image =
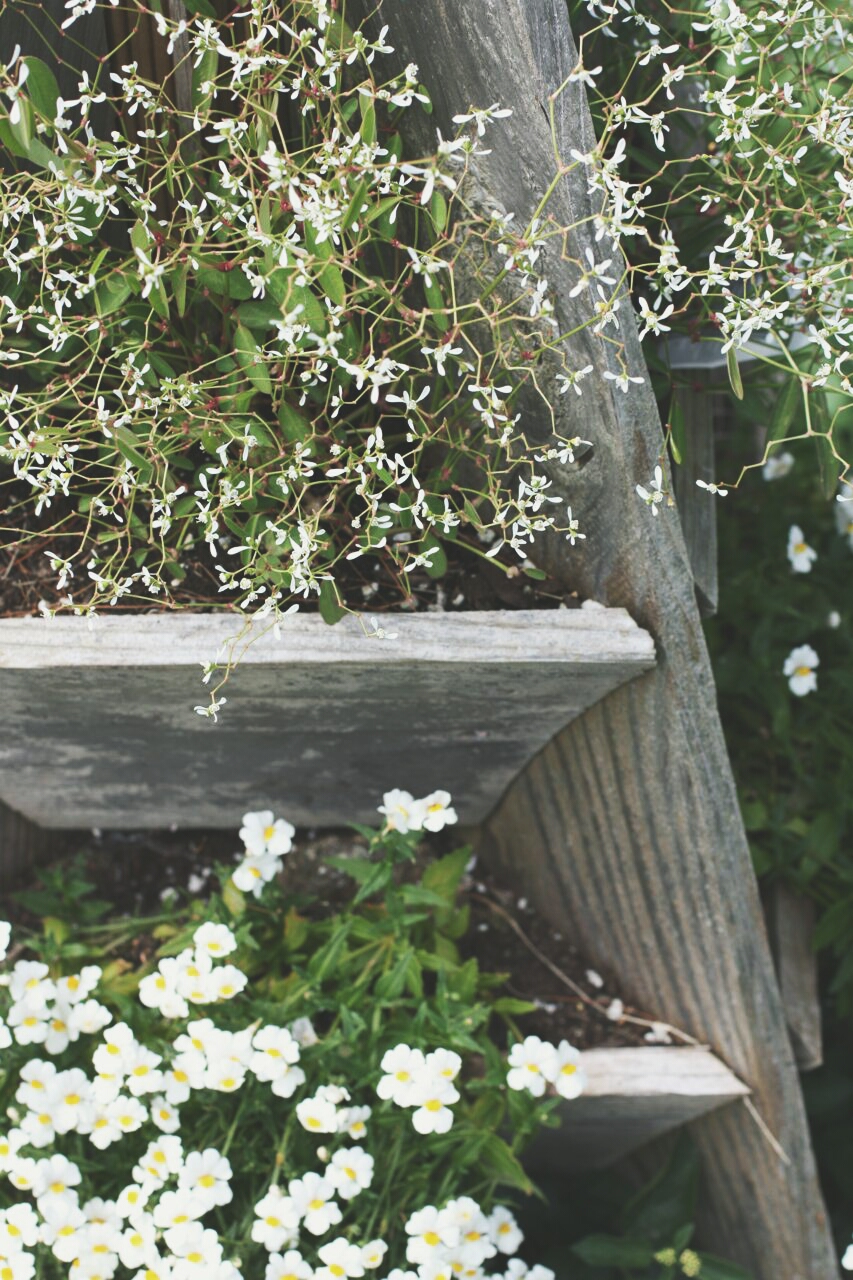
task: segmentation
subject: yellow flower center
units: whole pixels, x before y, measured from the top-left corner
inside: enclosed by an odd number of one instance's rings
[[[79,977],[75,975],[70,975],[67,980],[67,986],[69,990],[76,991],[80,985]]]
[[[268,842],[272,839],[275,833],[274,826],[271,825],[264,828],[263,833],[264,840]]]
[[[316,1117],[310,1116],[307,1119],[307,1127],[315,1129],[320,1129],[321,1127],[320,1121]]]
[[[564,1074],[568,1076],[575,1074],[577,1070],[577,1064],[570,1062],[566,1062],[561,1068],[561,1074]]]
[[[423,1238],[426,1244],[432,1247],[439,1245],[441,1243],[439,1235],[432,1231],[428,1231],[424,1234]]]
[[[344,1171],[348,1178],[352,1180],[356,1180],[356,1174],[354,1170],[349,1167],[345,1167]]]
[[[336,1263],[332,1263],[329,1267],[330,1272],[337,1277],[345,1276],[346,1274],[345,1269]]]
[[[107,1052],[113,1055],[120,1055],[120,1048],[116,1045],[110,1042],[107,1046]]]
[[[186,1255],[188,1261],[196,1264],[203,1261],[203,1255],[199,1252],[195,1251]]]
[[[215,1185],[216,1181],[215,1177],[211,1174],[204,1174],[199,1179],[199,1185],[209,1188]]]
[[[431,1099],[426,1101],[424,1105],[427,1110],[431,1112],[437,1112],[441,1110],[443,1103],[437,1099]]]
[[[55,1019],[51,1021],[51,1026],[54,1031],[60,1033],[66,1030],[66,1025],[61,1019]]]
[[[173,1077],[176,1082],[183,1083],[188,1082],[188,1074],[179,1069],[173,1070]]]
[[[135,1247],[140,1247],[143,1243],[143,1237],[138,1233],[134,1233],[130,1238],[130,1243]]]
[[[807,544],[803,542],[801,542],[794,544],[793,549],[795,554],[801,554],[808,549]]]
[[[54,1182],[50,1187],[50,1191],[55,1194],[59,1194],[63,1192],[66,1188],[64,1183],[60,1182]]]
[[[409,1071],[402,1070],[395,1073],[395,1079],[401,1082],[405,1082],[411,1079]]]
[[[281,1222],[277,1217],[270,1215],[265,1218],[265,1224],[274,1227],[281,1227]]]
[[[796,668],[795,675],[800,677],[804,677],[810,675],[812,669],[807,666],[801,666]]]
[[[79,1104],[81,1100],[81,1096],[75,1093],[66,1094],[64,1101],[68,1105],[73,1106]]]
[[[325,1205],[325,1201],[321,1199],[313,1199],[309,1204],[309,1210],[316,1211],[322,1209]]]
[[[528,1070],[532,1073],[539,1073],[540,1069],[538,1064],[530,1062],[526,1064]]]

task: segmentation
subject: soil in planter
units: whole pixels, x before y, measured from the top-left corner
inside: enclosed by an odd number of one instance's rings
[[[483,559],[484,548],[470,538],[460,537],[457,543],[444,543],[449,567],[440,579],[431,577],[422,567],[408,574],[409,596],[381,558],[368,557],[339,564],[334,575],[343,600],[352,611],[378,613],[392,610],[468,611],[580,607],[578,596],[551,578],[533,579],[524,571],[531,566],[505,547],[493,561]],[[25,540],[9,541],[0,546],[0,618],[38,615],[40,603],[67,611],[69,595],[74,606],[84,606],[92,596],[93,584],[83,571],[60,591],[56,587],[56,573],[45,553],[72,555],[77,544],[73,537],[48,537],[35,532]],[[181,559],[183,579],[171,587],[171,601],[149,596],[127,596],[109,610],[124,613],[164,612],[182,605],[214,609],[233,608],[238,592],[220,592],[215,563],[204,548],[197,548]],[[300,602],[300,611],[317,612],[316,596]],[[16,516],[27,525],[28,516]]]
[[[478,862],[463,879],[458,902],[470,905],[471,927],[458,944],[464,958],[475,957],[482,971],[508,973],[505,994],[537,1004],[535,1011],[516,1018],[520,1031],[556,1043],[565,1038],[579,1049],[644,1045],[652,1017],[621,1003],[615,982],[590,968],[575,946]],[[60,867],[78,856],[84,877],[95,886],[93,896],[112,904],[111,915],[141,918],[157,914],[168,889],[184,889],[202,898],[216,886],[215,864],[234,862],[238,855],[235,834],[221,831],[70,833]],[[353,895],[353,879],[324,860],[331,855],[364,854],[365,841],[346,831],[300,832],[284,863],[282,886],[300,902],[300,911],[318,917],[343,908]],[[135,966],[148,962],[159,944],[142,929],[119,952]],[[10,897],[4,909],[9,920],[35,925],[33,913]],[[433,841],[409,869],[416,878],[437,850]],[[37,900],[29,896],[39,888],[37,879],[24,895],[38,915]],[[451,832],[447,832],[447,849],[454,847]]]

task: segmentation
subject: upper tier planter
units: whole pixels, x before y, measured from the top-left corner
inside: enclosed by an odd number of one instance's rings
[[[232,826],[244,809],[270,806],[298,825],[325,826],[375,818],[375,805],[384,791],[396,784],[420,794],[442,787],[451,791],[462,823],[482,822],[526,763],[564,726],[605,695],[655,664],[653,641],[623,610],[586,606],[577,610],[385,615],[388,638],[368,637],[355,618],[329,628],[318,616],[292,615],[281,626],[278,639],[268,626],[243,635],[232,651],[239,661],[224,691],[228,701],[216,725],[192,711],[207,700],[200,665],[224,653],[240,628],[234,616],[173,614],[73,618],[0,620],[0,714],[4,728],[0,752],[0,800],[43,827]]]

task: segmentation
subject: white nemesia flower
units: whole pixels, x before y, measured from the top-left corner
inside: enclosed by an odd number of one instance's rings
[[[792,567],[792,572],[803,573],[810,573],[813,563],[817,558],[817,552],[810,546],[805,541],[802,529],[795,525],[790,527],[788,536],[787,555]]]
[[[790,689],[796,696],[803,696],[817,689],[817,678],[815,670],[819,664],[819,656],[811,646],[807,644],[793,649],[784,662],[783,673],[788,679]]]
[[[292,849],[292,839],[295,834],[295,828],[284,819],[275,819],[272,810],[245,813],[239,834],[249,855],[260,858],[266,855],[281,856],[286,854]]]
[[[516,1090],[526,1090],[536,1097],[541,1097],[545,1092],[547,1083],[556,1077],[556,1051],[554,1046],[543,1041],[537,1036],[527,1036],[523,1042],[513,1045],[508,1057],[508,1065],[510,1069],[507,1076],[507,1087]]]

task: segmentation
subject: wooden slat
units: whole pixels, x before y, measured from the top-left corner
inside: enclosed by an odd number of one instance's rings
[[[560,332],[574,333],[566,350],[570,368],[594,365],[577,405],[553,388],[552,405],[558,431],[592,440],[594,453],[581,469],[551,465],[555,489],[569,501],[588,539],[572,551],[563,540],[542,538],[538,561],[586,597],[624,606],[654,635],[660,654],[658,669],[621,688],[572,723],[515,783],[488,823],[485,839],[500,865],[587,955],[618,978],[624,995],[702,1039],[752,1088],[759,1113],[786,1153],[787,1164],[740,1108],[724,1108],[693,1124],[703,1155],[709,1214],[703,1225],[706,1242],[739,1261],[762,1280],[835,1280],[839,1266],[823,1206],[797,1077],[720,724],[687,554],[674,505],[653,516],[634,493],[636,483],[647,483],[665,452],[660,423],[639,345],[636,322],[626,297],[605,342],[589,329],[591,301],[583,292],[571,297],[587,249],[600,261],[612,256],[606,240],[595,242],[595,214],[583,165],[576,166],[555,193],[551,211],[558,224],[572,227],[564,256],[545,254]],[[430,0],[380,0],[375,21],[388,23],[397,66],[416,60],[434,102],[431,116],[406,113],[409,146],[417,155],[433,149],[436,127],[446,138],[455,132],[452,115],[498,101],[514,113],[488,131],[489,155],[475,158],[466,196],[476,207],[509,209],[523,228],[556,171],[548,101],[578,63],[563,0]],[[594,150],[595,138],[581,83],[568,84],[556,103],[556,143],[562,160]],[[527,438],[550,438],[551,417],[532,396],[524,405]],[[619,370],[615,338],[628,373],[647,380],[624,395],[602,376]],[[351,0],[348,19],[374,10],[373,0]],[[548,388],[548,362],[536,376]]]
[[[396,785],[420,795],[442,787],[452,792],[461,821],[475,823],[485,817],[515,775],[549,738],[588,706],[655,663],[652,643],[623,610],[567,610],[382,616],[387,638],[369,637],[353,618],[329,628],[318,616],[291,616],[276,637],[270,625],[240,633],[240,619],[221,615],[167,614],[101,618],[91,630],[83,618],[0,620],[0,797],[45,826],[88,827],[236,826],[245,810],[270,807],[297,824],[317,826],[374,820],[383,793]],[[216,724],[193,712],[207,701],[201,664],[229,653],[239,662],[224,691],[227,701]]]
[[[698,377],[691,384],[675,386],[672,398],[682,413],[685,427],[681,465],[673,470],[673,485],[687,551],[694,579],[699,608],[703,617],[716,613],[718,602],[717,536],[717,498],[696,485],[697,478],[707,482],[715,481],[714,412],[714,390],[711,383]]]
[[[534,1177],[541,1173],[572,1173],[602,1168],[670,1130],[747,1096],[750,1090],[713,1054],[698,1047],[652,1047],[589,1050],[581,1054],[581,1064],[588,1080],[582,1096],[560,1103],[560,1129],[539,1132],[525,1159]]]
[[[26,881],[34,868],[49,858],[60,855],[65,847],[62,837],[37,826],[0,801],[0,912],[3,904],[2,894],[10,888]]]
[[[795,1058],[800,1071],[808,1071],[821,1065],[823,1060],[821,1016],[819,995],[817,958],[811,944],[815,923],[815,906],[813,900],[795,892],[789,885],[779,882],[771,887],[764,898],[769,938],[783,999],[786,1020]]]

